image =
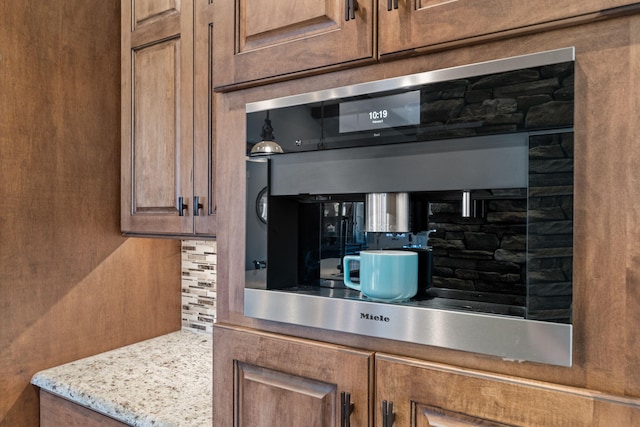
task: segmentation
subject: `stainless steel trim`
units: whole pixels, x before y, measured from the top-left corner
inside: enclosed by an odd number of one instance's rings
[[[528,361],[570,367],[572,363],[572,325],[528,320],[513,317],[453,311],[393,304],[383,304],[354,299],[343,299],[279,291],[244,288],[244,314],[248,317],[408,342],[497,356],[510,361]]]
[[[246,112],[250,113],[284,107],[324,101],[380,92],[457,79],[534,67],[575,60],[575,47],[568,47],[559,49],[482,62],[413,74],[399,77],[380,80],[319,91],[255,102],[246,104]]]

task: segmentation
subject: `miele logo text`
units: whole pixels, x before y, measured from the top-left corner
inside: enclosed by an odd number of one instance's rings
[[[363,319],[376,321],[385,322],[390,322],[390,318],[385,316],[377,315],[372,315],[368,313],[360,313],[360,318]]]

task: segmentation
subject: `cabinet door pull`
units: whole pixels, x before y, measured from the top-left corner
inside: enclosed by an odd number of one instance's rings
[[[193,199],[194,207],[194,216],[199,216],[200,209],[204,208],[202,207],[204,206],[200,203],[199,202],[199,196],[194,196],[194,201]]]
[[[341,392],[341,422],[340,427],[350,427],[350,416],[354,409],[354,405],[351,401],[350,393],[346,392]]]
[[[385,400],[382,401],[382,427],[392,427],[395,420],[395,415],[393,412],[393,402],[388,402]]]
[[[355,11],[358,10],[358,5],[357,0],[345,0],[345,21],[354,20],[355,20]]]
[[[393,9],[398,9],[398,0],[388,0],[387,3],[387,10],[390,11]]]
[[[184,216],[184,210],[188,209],[188,205],[184,203],[184,200],[182,196],[181,196],[179,197],[178,198],[178,215],[180,216]]]

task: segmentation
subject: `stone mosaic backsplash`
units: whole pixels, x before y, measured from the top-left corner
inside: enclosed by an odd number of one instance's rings
[[[211,333],[216,317],[216,277],[217,251],[216,240],[184,240],[181,247],[182,257],[181,278],[182,300],[182,329]]]

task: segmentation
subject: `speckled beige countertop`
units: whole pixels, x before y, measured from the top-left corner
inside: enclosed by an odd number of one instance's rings
[[[212,425],[212,335],[188,331],[179,331],[39,372],[32,378],[32,384],[54,394],[133,426],[174,427],[199,427]]]

